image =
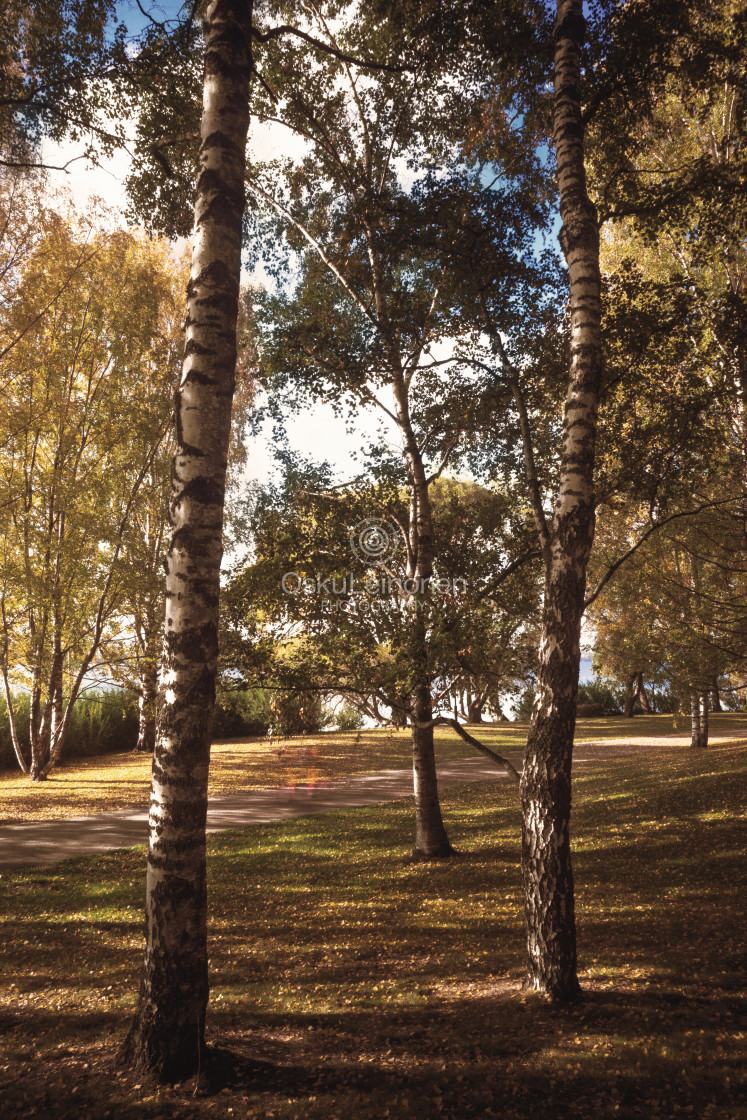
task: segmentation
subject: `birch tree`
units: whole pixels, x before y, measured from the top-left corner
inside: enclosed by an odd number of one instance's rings
[[[140,370],[141,399],[148,402],[151,419],[157,422],[160,437],[123,530],[123,547],[117,582],[117,609],[101,647],[102,670],[138,697],[139,723],[136,750],[150,754],[154,751],[158,678],[163,634],[165,577],[163,563],[168,527],[168,488],[174,449],[172,422],[172,390],[183,344],[183,299],[188,279],[187,256],[178,263],[163,260],[165,284],[159,318],[159,346],[150,363]]]
[[[246,547],[250,531],[251,558],[229,579],[224,595],[224,664],[226,681],[250,687],[261,684],[297,693],[314,689],[325,695],[344,694],[378,723],[407,721],[410,669],[404,653],[408,620],[401,610],[406,576],[404,540],[387,555],[384,567],[360,565],[348,546],[352,525],[363,523],[373,507],[386,531],[399,536],[408,511],[405,478],[395,462],[389,485],[380,477],[354,487],[334,488],[329,471],[298,466],[286,475],[282,486],[263,488],[255,494],[241,541]],[[432,485],[435,542],[433,611],[429,619],[428,652],[431,698],[434,711],[452,711],[467,692],[498,708],[500,692],[509,692],[533,667],[538,603],[536,555],[527,544],[527,524],[514,503],[514,495],[442,478]]]
[[[172,530],[166,558],[166,626],[152,779],[146,896],[146,958],[136,1014],[121,1053],[124,1060],[171,1080],[195,1072],[204,1056],[205,1013],[208,1001],[206,847],[205,830],[211,718],[214,704],[218,641],[218,604],[222,542],[222,521],[235,368],[244,189],[245,152],[248,128],[252,5],[246,0],[213,0],[207,9],[204,26],[205,58],[200,148],[184,362],[176,400],[176,439],[170,508]]]
[[[270,55],[265,69],[268,97],[258,105],[259,116],[283,125],[303,140],[303,154],[278,168],[249,167],[248,186],[265,219],[256,242],[282,279],[288,266],[278,250],[281,236],[299,267],[293,289],[259,301],[264,372],[270,390],[298,403],[304,396],[334,400],[340,411],[377,411],[401,445],[409,507],[402,525],[405,568],[403,585],[415,590],[401,602],[404,621],[399,640],[399,657],[409,679],[403,694],[411,727],[416,818],[414,856],[439,859],[452,853],[440,808],[433,741],[432,666],[429,651],[434,641],[432,582],[437,563],[431,487],[462,449],[465,426],[473,424],[478,410],[473,371],[455,351],[454,336],[463,329],[447,259],[437,244],[442,235],[431,215],[427,174],[407,189],[401,181],[401,167],[448,156],[448,112],[465,119],[474,87],[483,90],[459,52],[426,60],[412,72],[360,77],[343,58],[368,24],[353,7],[332,27],[320,7],[313,7],[312,29],[334,51],[300,79],[295,62],[298,53],[290,44]],[[496,276],[496,298],[515,305],[531,287],[530,269],[517,264],[531,244],[533,222],[520,192],[494,185],[491,214],[496,242],[502,242],[503,272]],[[460,110],[452,93],[456,74],[464,77]],[[501,88],[498,96],[510,100],[510,92]],[[503,147],[512,148],[511,129]]]
[[[563,1001],[577,994],[574,894],[570,842],[571,766],[580,657],[580,628],[584,602],[586,570],[594,533],[593,469],[601,368],[599,237],[597,214],[587,192],[584,159],[584,129],[581,106],[581,52],[584,30],[581,0],[558,0],[556,18],[553,129],[561,226],[560,242],[568,268],[570,356],[557,496],[549,519],[537,504],[535,510],[545,569],[545,591],[536,694],[521,782],[522,824],[522,861],[527,932],[527,986]]]
[[[7,400],[0,468],[4,498],[4,531],[0,572],[1,664],[13,742],[20,766],[35,780],[44,779],[61,756],[71,711],[83,683],[100,658],[102,644],[121,604],[121,586],[127,528],[168,426],[168,389],[171,345],[164,305],[173,294],[171,264],[163,247],[126,234],[96,232],[80,219],[48,213],[45,229],[20,275],[18,286],[5,310],[5,329],[15,340],[0,362]],[[14,713],[13,691],[20,686],[29,691],[31,758],[22,755]],[[120,279],[117,288],[110,284],[113,273]]]

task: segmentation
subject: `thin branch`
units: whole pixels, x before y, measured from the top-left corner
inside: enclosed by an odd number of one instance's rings
[[[540,558],[542,554],[539,549],[530,549],[523,553],[510,563],[484,588],[479,592],[475,601],[479,601],[492,595],[505,580],[528,561],[534,559]]]
[[[405,356],[404,367],[409,367],[409,371],[405,377],[405,385],[409,387],[417,369],[421,368],[418,363],[426,345],[426,334],[429,323],[434,314],[440,291],[440,282],[436,284],[428,311],[422,323],[418,341],[411,353]]]
[[[431,474],[427,476],[426,483],[429,485],[438,479],[447,465],[450,458],[455,449],[458,445],[459,437],[459,433],[457,433],[448,445],[441,459],[439,466]]]
[[[406,65],[394,65],[377,62],[371,59],[362,59],[344,52],[333,46],[322,41],[298,28],[287,25],[281,25],[262,33],[258,28],[252,27],[251,36],[261,43],[266,43],[286,35],[292,35],[299,38],[325,53],[330,55],[345,63],[349,63],[361,68],[397,74],[411,72],[416,68]]]
[[[165,172],[169,178],[173,178],[175,174],[171,165],[166,157],[163,153],[162,149],[197,139],[200,135],[198,131],[193,131],[187,133],[166,135],[161,138],[149,146],[149,151]]]
[[[68,172],[69,165],[78,160],[88,158],[84,153],[68,160],[64,165],[52,165],[39,162],[39,163],[20,161],[11,161],[0,159],[0,166],[16,169],[50,170]]]
[[[529,487],[531,504],[536,527],[543,550],[548,546],[550,536],[543,506],[533,447],[530,421],[517,376],[505,352],[502,343],[498,337],[497,355],[501,358],[505,374],[504,380],[511,392],[519,414],[526,478]],[[468,358],[464,360],[495,376],[495,370],[476,359]]]
[[[396,140],[405,111],[416,91],[421,63],[414,68],[414,78],[412,90],[404,100],[396,121],[393,127],[389,147],[384,162],[379,180],[378,189],[379,194],[383,189],[390,164]]]
[[[151,13],[146,11],[141,2],[141,0],[134,0],[141,13],[150,23],[159,28],[162,32],[167,33],[167,28],[166,24],[156,19]]]
[[[297,219],[268,192],[248,179],[246,186],[259,197],[266,201],[300,233],[317,253],[323,262],[333,274],[366,317],[379,331],[380,325],[376,317],[355,292],[339,269],[329,257],[321,245],[301,222]]]
[[[740,500],[732,497],[718,501],[704,503],[692,510],[680,511],[652,524],[632,547],[612,564],[597,585],[593,593],[585,599],[584,606],[584,611],[595,601],[601,592],[617,571],[626,561],[631,558],[652,534],[673,521],[681,518],[696,516],[705,509],[720,507]]]

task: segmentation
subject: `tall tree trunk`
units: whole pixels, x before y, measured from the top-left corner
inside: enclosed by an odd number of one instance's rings
[[[558,174],[562,247],[569,271],[571,360],[564,418],[558,493],[550,526],[544,526],[545,590],[536,695],[521,782],[522,826],[522,863],[527,934],[526,986],[562,1002],[578,994],[574,893],[570,843],[571,769],[580,658],[580,629],[585,595],[586,571],[594,533],[593,473],[601,365],[599,239],[596,211],[587,194],[584,161],[584,134],[580,98],[580,53],[584,32],[581,0],[558,0],[555,33],[555,87],[553,128]]]
[[[9,725],[10,737],[19,767],[24,774],[30,774],[30,763],[27,763],[22,750],[15,715],[15,707],[9,681],[6,662],[3,658],[2,670],[3,684],[3,693],[6,703],[6,709]],[[4,654],[7,656],[7,646]]]
[[[624,710],[624,714],[625,718],[633,718],[634,714],[634,707],[636,695],[635,692],[636,676],[632,675],[628,681],[626,687],[626,692]]]
[[[64,739],[63,720],[64,699],[63,692],[63,680],[64,658],[61,642],[61,630],[58,613],[55,611],[53,642],[53,661],[49,684],[49,753],[47,757],[51,759],[53,752],[58,758],[65,744],[59,740]]]
[[[141,678],[141,691],[139,699],[139,727],[137,744],[135,749],[139,752],[153,754],[155,749],[156,729],[156,708],[158,681],[158,665],[154,658],[146,658]]]
[[[412,703],[413,719],[412,733],[413,751],[413,776],[416,822],[416,836],[412,856],[418,859],[444,858],[454,854],[445,829],[440,808],[435,758],[433,726],[424,726],[432,717],[430,688],[422,685],[414,694]]]
[[[32,781],[41,781],[46,779],[46,769],[50,756],[49,720],[50,712],[47,704],[42,712],[40,670],[36,667],[33,673],[29,706],[29,732],[31,763],[29,773]]]
[[[715,675],[712,679],[711,686],[712,710],[715,714],[724,711],[720,701],[720,694],[718,682],[718,677]]]
[[[153,765],[146,891],[146,956],[136,1015],[120,1054],[123,1060],[167,1080],[185,1077],[198,1069],[204,1052],[204,1030],[208,994],[205,831],[211,718],[215,700],[219,581],[222,552],[222,523],[231,408],[235,380],[236,340],[251,53],[252,0],[211,0],[205,19],[205,68],[200,156],[195,205],[195,226],[183,371],[176,401],[177,448],[172,469],[171,538],[166,561],[166,624],[163,667],[158,700],[156,748]]]
[[[698,703],[699,713],[699,748],[704,749],[708,747],[709,731],[709,695],[708,691],[704,690],[699,693]]]
[[[691,747],[695,749],[704,749],[708,744],[708,693],[693,685],[690,692],[691,722]]]
[[[700,730],[699,705],[698,692],[693,688],[691,688],[690,695],[691,725],[691,748],[695,749],[700,746]]]
[[[413,778],[416,819],[416,838],[412,856],[423,859],[444,858],[454,854],[446,832],[440,808],[434,746],[433,726],[419,726],[432,720],[431,685],[428,654],[426,622],[429,599],[429,584],[433,570],[433,523],[429,487],[421,452],[410,421],[409,408],[404,378],[399,374],[393,386],[397,417],[404,439],[410,498],[407,585],[416,589],[406,597],[406,610],[409,618],[408,635],[408,664],[410,683],[410,711],[412,719]]]
[[[636,693],[636,697],[643,713],[646,714],[651,714],[651,709],[645,689],[643,681],[643,674],[642,672],[637,675]]]

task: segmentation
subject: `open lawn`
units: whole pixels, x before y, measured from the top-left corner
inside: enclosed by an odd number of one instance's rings
[[[327,781],[390,768],[407,768],[411,763],[410,730],[394,731],[386,729],[289,738],[271,743],[264,739],[214,743],[211,753],[210,796],[250,789],[290,786],[306,782]],[[18,771],[0,773],[0,821],[45,820],[147,806],[150,778],[150,757],[132,752],[72,760],[53,770],[46,783],[33,783]],[[681,716],[675,728],[671,716],[650,716],[627,720],[616,718],[578,720],[576,743],[625,737],[653,743],[673,734],[689,734],[687,723]],[[489,746],[511,758],[519,768],[528,729],[527,722],[475,726],[470,730]],[[475,752],[446,727],[435,729],[438,760],[473,757]],[[712,740],[741,733],[747,742],[747,715],[727,714],[711,717]]]
[[[381,1120],[385,1118],[695,1117],[735,1119],[746,1116],[743,1075],[744,1040],[745,746],[726,744],[702,752],[667,748],[585,765],[577,771],[573,820],[581,976],[586,998],[569,1010],[559,1010],[520,992],[523,950],[517,794],[510,782],[470,785],[444,794],[445,812],[460,858],[430,865],[408,864],[402,858],[413,840],[410,801],[219,834],[209,842],[212,992],[208,1029],[214,1056],[202,1084],[160,1089],[114,1068],[114,1056],[133,1007],[142,951],[143,849],[134,849],[2,878],[2,973],[0,1093],[5,1116],[62,1118],[271,1117],[275,1120]]]

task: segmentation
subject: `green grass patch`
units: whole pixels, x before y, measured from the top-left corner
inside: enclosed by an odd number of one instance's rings
[[[210,797],[260,788],[286,787],[340,780],[358,774],[411,766],[411,734],[409,730],[376,729],[346,732],[336,732],[277,740],[255,739],[213,743],[211,760]],[[151,758],[132,751],[87,759],[71,759],[53,771],[45,783],[33,783],[18,770],[0,773],[0,821],[47,820],[148,806]],[[613,717],[578,720],[576,740],[584,756],[598,756],[611,748],[590,748],[583,745],[595,741],[625,740],[629,747],[660,746],[688,731],[681,725],[675,730],[671,716],[648,716],[629,720]],[[527,722],[483,724],[471,729],[485,744],[508,756],[520,767],[528,730]],[[438,727],[435,734],[438,761],[475,756],[475,752],[448,728]],[[747,715],[734,713],[711,717],[711,732],[714,743],[725,737],[744,736],[747,741]],[[616,753],[625,753],[628,748],[621,744]]]
[[[581,978],[586,998],[563,1012],[521,992],[523,933],[517,795],[508,783],[482,783],[451,790],[442,798],[452,840],[463,854],[450,863],[407,864],[402,857],[412,844],[412,805],[407,801],[224,833],[210,839],[211,1044],[228,1051],[219,1085],[194,1097],[192,1085],[160,1090],[114,1070],[113,1056],[132,1012],[142,956],[143,849],[55,865],[44,872],[3,875],[0,1093],[7,1116],[112,1117],[252,1116],[296,1120],[402,1117],[744,1117],[740,1057],[743,1041],[744,747],[725,745],[700,753],[681,749],[591,764],[577,773],[573,824]]]

